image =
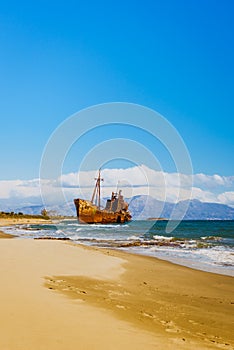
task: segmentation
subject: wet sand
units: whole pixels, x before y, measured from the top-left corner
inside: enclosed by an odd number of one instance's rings
[[[0,293],[1,307],[0,320],[1,326],[0,349],[14,350],[31,349],[113,349],[233,349],[234,343],[233,329],[234,321],[233,310],[234,278],[190,269],[154,258],[133,255],[118,251],[97,249],[75,245],[69,242],[32,240],[0,239],[0,272],[1,284]]]
[[[0,231],[0,239],[3,238],[7,239],[17,237],[15,235],[4,233],[6,232]]]

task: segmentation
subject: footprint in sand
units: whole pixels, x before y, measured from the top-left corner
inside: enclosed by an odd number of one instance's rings
[[[173,321],[161,321],[161,322],[165,327],[166,325],[166,332],[174,333],[178,333],[182,331],[175,325]]]

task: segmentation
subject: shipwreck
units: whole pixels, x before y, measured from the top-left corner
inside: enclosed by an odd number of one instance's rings
[[[124,201],[124,198],[121,190],[112,193],[110,199],[107,199],[106,203],[105,208],[101,208],[101,182],[102,180],[100,170],[99,170],[97,179],[95,178],[96,181],[91,201],[84,199],[78,198],[73,200],[76,208],[78,221],[81,223],[94,224],[101,224],[120,223],[122,224],[131,220],[131,215],[128,209],[128,203]]]

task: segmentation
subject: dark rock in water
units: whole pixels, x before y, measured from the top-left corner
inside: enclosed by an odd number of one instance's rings
[[[33,239],[38,240],[61,240],[65,241],[66,240],[70,240],[70,238],[66,237],[53,237],[49,236],[47,237],[36,237]]]

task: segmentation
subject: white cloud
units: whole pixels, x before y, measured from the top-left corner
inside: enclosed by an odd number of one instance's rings
[[[208,175],[200,173],[201,174],[197,174],[193,175],[193,180],[195,185],[199,187],[214,188],[222,186],[228,187],[232,187],[234,183],[234,177],[232,176],[227,177],[218,175],[217,174],[213,175]]]
[[[28,197],[30,193],[30,196],[39,196],[40,194],[39,181],[38,179],[36,180],[25,181],[21,180],[4,181],[0,181],[0,198],[5,199],[13,197]]]
[[[174,202],[191,198],[200,200],[206,202],[216,202],[234,206],[234,176],[226,177],[215,174],[215,175],[198,174],[190,175],[157,171],[149,168],[144,165],[123,169],[103,169],[102,174],[104,181],[102,184],[102,196],[109,196],[111,191],[116,189],[117,183],[119,188],[123,188],[124,196],[129,198],[135,195],[143,194],[151,196],[160,200]],[[58,200],[62,201],[65,197],[69,201],[76,197],[81,196],[85,198],[90,198],[93,190],[95,176],[97,176],[97,172],[91,171],[84,171],[79,173],[71,173],[62,175],[59,179],[42,181],[44,193],[46,193],[47,200],[55,204]],[[38,198],[38,202],[41,203],[40,190],[40,179],[33,179],[31,180],[22,180],[0,181],[0,200],[14,199],[20,203],[21,199],[28,200],[29,203],[31,198]],[[58,198],[58,188],[62,186],[64,197]]]
[[[225,192],[221,194],[218,196],[218,200],[222,203],[229,205],[234,206],[234,191],[228,191],[230,192]]]
[[[193,187],[192,190],[192,198],[195,199],[199,200],[203,202],[218,202],[217,197],[215,194],[210,191],[205,190],[201,190],[203,189],[197,187]]]

